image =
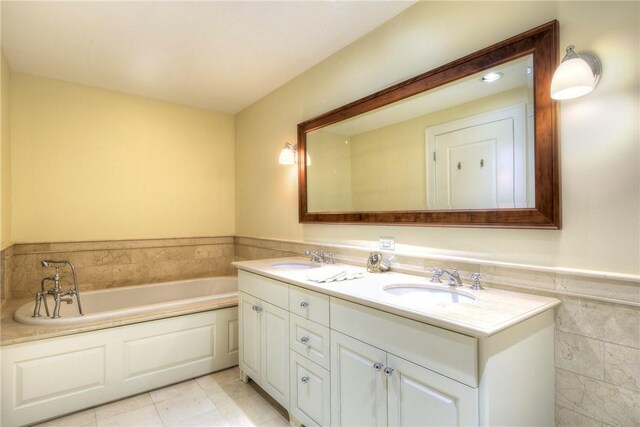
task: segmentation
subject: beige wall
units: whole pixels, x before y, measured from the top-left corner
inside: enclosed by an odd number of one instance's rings
[[[310,161],[307,169],[308,183],[307,189],[308,193],[308,211],[343,211],[352,209],[352,189],[351,146],[348,142],[349,138],[335,133],[320,131],[308,136],[307,149]]]
[[[11,87],[12,190],[13,240],[18,243],[68,241],[133,239],[234,235],[234,118],[230,115],[13,72]]]
[[[546,266],[638,274],[640,254],[639,127],[638,98],[639,4],[635,2],[526,2],[466,3],[424,2],[418,4],[275,91],[236,116],[236,235],[348,244],[373,247],[378,236],[396,236],[397,249],[422,253]],[[280,167],[276,159],[284,141],[295,139],[297,124],[314,116],[546,22],[559,19],[561,49],[571,43],[583,50],[596,51],[605,67],[599,85],[589,96],[561,103],[559,122],[562,181],[563,229],[559,231],[298,224],[297,219],[297,195],[295,170]]]
[[[11,223],[11,155],[10,124],[11,76],[12,72],[6,59],[3,52],[0,50],[0,114],[0,223],[0,249],[3,249],[12,244]]]

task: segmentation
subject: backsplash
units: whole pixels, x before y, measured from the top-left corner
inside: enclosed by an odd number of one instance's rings
[[[556,421],[559,426],[640,426],[640,287],[640,282],[636,276],[612,275],[465,260],[439,259],[412,256],[408,254],[393,253],[392,269],[412,274],[427,275],[432,267],[459,268],[464,279],[474,272],[484,274],[483,283],[489,286],[558,297],[563,302],[556,310]],[[236,236],[228,237],[35,244],[17,244],[0,252],[2,299],[33,297],[42,278],[52,272],[40,266],[40,260],[47,258],[69,258],[77,267],[81,290],[87,290],[208,276],[237,274],[230,261],[261,259],[302,255],[305,249],[321,250],[334,253],[337,262],[364,265],[369,249]]]
[[[53,273],[53,268],[43,268],[39,262],[44,259],[68,259],[77,267],[80,291],[210,276],[233,275],[235,270],[230,266],[234,253],[234,237],[215,237],[206,238],[162,239],[91,242],[25,244],[17,244],[11,247],[13,253],[5,263],[10,285],[10,294],[12,298],[33,297],[39,288],[41,279]],[[69,283],[71,279],[67,268],[64,268],[64,279]]]

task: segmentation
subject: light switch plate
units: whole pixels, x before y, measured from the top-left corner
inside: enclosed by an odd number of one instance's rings
[[[380,236],[378,240],[378,245],[379,249],[390,250],[395,250],[395,238],[393,237],[384,237]]]

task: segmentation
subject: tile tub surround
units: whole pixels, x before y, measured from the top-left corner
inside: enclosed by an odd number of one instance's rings
[[[429,269],[435,267],[458,267],[463,278],[472,272],[479,272],[486,276],[482,281],[487,286],[557,297],[563,302],[556,310],[556,421],[558,426],[640,426],[640,277],[636,276],[501,264],[449,258],[434,259],[390,252],[394,257],[392,270],[422,275]],[[290,256],[303,253],[305,249],[322,250],[335,253],[337,262],[362,265],[372,248],[368,249],[236,236],[235,241],[236,261]]]
[[[113,287],[213,276],[235,275],[235,270],[229,265],[234,256],[234,237],[198,238],[138,240],[92,242],[17,244],[12,246],[12,255],[5,261],[11,298],[33,297],[39,288],[41,279],[53,273],[52,268],[43,268],[40,264],[41,259],[68,259],[75,265],[78,275],[80,290],[103,289]],[[68,269],[64,267],[65,278],[70,284],[71,278]]]

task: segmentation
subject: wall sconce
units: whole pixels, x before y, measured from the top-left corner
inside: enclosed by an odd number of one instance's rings
[[[281,151],[279,157],[279,163],[283,165],[291,165],[296,164],[298,160],[297,149],[297,145],[293,146],[287,142],[284,147]],[[307,153],[306,157],[308,162],[306,162],[307,166],[311,166],[311,160],[309,154]]]
[[[566,54],[553,76],[551,84],[551,98],[559,100],[571,99],[585,95],[593,91],[599,80],[601,69],[600,63],[597,57],[591,54],[583,52],[579,55],[574,52],[575,45],[569,45],[566,50]]]
[[[297,145],[293,146],[287,142],[284,147],[281,151],[279,157],[279,163],[283,165],[292,165],[297,163]]]

